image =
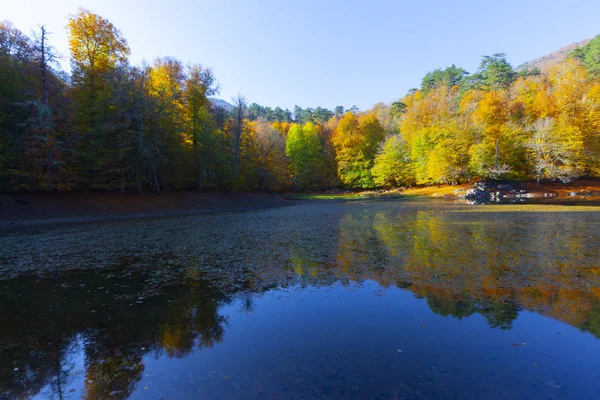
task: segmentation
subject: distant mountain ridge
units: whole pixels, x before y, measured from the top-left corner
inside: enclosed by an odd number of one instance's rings
[[[216,106],[219,106],[224,108],[228,111],[234,108],[234,105],[222,99],[214,98],[210,98],[211,102]]]
[[[589,38],[579,42],[570,44],[559,49],[553,52],[520,65],[516,69],[516,71],[522,71],[526,69],[530,70],[535,68],[539,68],[543,72],[547,71],[547,70],[565,60],[569,53],[573,50],[578,47],[582,47],[593,39]]]

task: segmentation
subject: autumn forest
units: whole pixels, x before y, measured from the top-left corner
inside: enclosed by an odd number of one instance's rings
[[[150,64],[130,65],[128,42],[111,22],[83,8],[68,18],[70,72],[61,70],[50,34],[42,27],[29,37],[8,22],[0,22],[0,192],[39,191],[106,190],[135,193],[184,189],[239,190],[320,190],[332,188],[393,188],[432,184],[454,184],[478,177],[485,180],[525,179],[571,181],[579,177],[600,177],[600,36],[574,51],[563,61],[547,70],[514,69],[503,53],[483,57],[477,71],[471,73],[454,65],[427,73],[419,86],[390,104],[380,103],[362,112],[355,107],[274,109],[249,102],[240,94],[231,105],[213,98],[219,91],[216,76],[211,69],[199,64],[186,65],[173,58],[159,58]]]

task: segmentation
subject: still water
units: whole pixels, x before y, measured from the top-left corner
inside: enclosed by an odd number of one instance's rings
[[[522,210],[505,206],[475,206],[397,201],[359,203],[316,203],[252,212],[42,228],[0,233],[0,398],[13,399],[421,399],[600,399],[600,212],[540,207]]]

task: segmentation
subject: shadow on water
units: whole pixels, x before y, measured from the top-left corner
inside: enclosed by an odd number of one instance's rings
[[[572,355],[542,333],[534,335],[538,343],[534,359],[492,355],[472,367],[485,370],[495,362],[513,372],[498,372],[495,392],[477,385],[456,387],[451,381],[475,379],[477,375],[448,349],[437,348],[444,341],[468,354],[475,351],[457,338],[472,331],[487,338],[480,354],[495,354],[497,342],[508,340],[511,347],[524,347],[528,344],[514,340],[515,323],[534,323],[556,331],[565,330],[564,323],[593,335],[588,350],[600,353],[600,236],[600,214],[592,212],[512,213],[457,212],[461,206],[442,204],[369,202],[352,204],[315,204],[249,213],[101,224],[91,226],[23,231],[1,237],[0,256],[1,271],[0,396],[7,399],[35,397],[105,399],[144,398],[144,393],[159,398],[162,392],[147,385],[146,380],[160,370],[171,393],[183,398],[194,382],[196,394],[210,398],[269,397],[266,386],[274,384],[274,371],[289,371],[290,382],[270,388],[282,398],[395,398],[440,398],[450,396],[514,398],[540,393],[561,398],[568,386],[571,399],[599,393],[595,382],[580,388],[568,380],[538,379],[536,363],[547,360],[544,373],[551,375],[553,362],[571,362]],[[378,350],[382,343],[401,354],[395,342],[403,338],[424,351],[408,365],[396,365]],[[233,370],[248,361],[255,374],[238,382],[213,372],[220,365]],[[419,338],[404,325],[414,317],[438,328]],[[235,344],[256,348],[269,334],[274,337],[258,355],[246,356]],[[398,379],[394,373],[409,374],[422,363],[425,372],[393,388]],[[316,361],[317,353],[330,351],[343,343],[353,350],[334,352],[332,358]],[[529,367],[538,381],[515,384]],[[335,343],[325,339],[331,329],[339,329]],[[203,376],[182,380],[185,369]],[[351,367],[333,367],[337,359]],[[302,330],[320,340],[302,337]],[[354,304],[351,310],[341,307],[343,303]],[[202,356],[210,365],[200,367]],[[460,336],[450,340],[450,331]],[[295,332],[288,329],[299,324]]]

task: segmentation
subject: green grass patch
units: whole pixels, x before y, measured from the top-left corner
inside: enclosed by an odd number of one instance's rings
[[[368,197],[353,193],[343,194],[302,194],[288,194],[287,197],[292,199],[301,200],[354,200],[368,198]]]

